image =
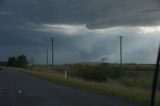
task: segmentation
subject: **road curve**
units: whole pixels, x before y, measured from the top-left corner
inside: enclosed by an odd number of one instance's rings
[[[34,76],[24,74],[7,68],[3,68],[0,72],[0,106],[143,106],[143,105],[132,103],[115,98],[95,93],[77,89],[70,87],[52,83],[49,82],[38,78],[32,77]]]

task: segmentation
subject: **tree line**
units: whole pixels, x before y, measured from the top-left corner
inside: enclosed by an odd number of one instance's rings
[[[29,63],[25,55],[21,55],[16,57],[15,56],[11,57],[9,57],[7,62],[7,66],[16,67],[26,67]]]

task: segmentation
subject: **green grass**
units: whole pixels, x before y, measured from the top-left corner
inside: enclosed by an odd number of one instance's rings
[[[110,80],[102,83],[95,82],[91,82],[80,79],[75,78],[71,77],[69,77],[66,79],[64,79],[64,77],[63,72],[58,73],[57,71],[43,70],[45,69],[41,70],[37,69],[36,71],[29,69],[25,70],[19,69],[19,71],[36,76],[43,79],[56,83],[62,84],[74,87],[81,89],[89,90],[92,91],[105,94],[107,95],[116,96],[116,97],[124,99],[130,101],[142,103],[147,104],[149,103],[150,95],[150,89],[146,89],[144,88],[150,84],[150,82],[145,81],[141,80],[143,81],[137,79],[137,82],[135,83],[141,84],[143,84],[139,86],[135,86],[137,85],[132,82],[135,82],[133,78],[135,77],[131,77],[128,79],[129,77],[127,77],[119,81],[114,80]],[[159,99],[160,99],[160,92],[157,93],[157,98],[158,98],[156,101],[157,106],[160,105]],[[128,84],[133,83],[132,85],[127,85],[126,87],[127,82]]]

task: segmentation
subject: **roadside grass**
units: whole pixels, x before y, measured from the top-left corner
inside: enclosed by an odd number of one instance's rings
[[[134,102],[146,104],[149,104],[150,96],[150,86],[151,80],[149,83],[150,78],[145,81],[136,79],[133,77],[125,77],[118,81],[116,80],[108,80],[105,82],[96,82],[86,81],[82,79],[75,78],[68,76],[66,80],[64,77],[64,73],[62,72],[60,72],[60,73],[54,70],[48,69],[45,70],[45,68],[39,69],[27,68],[29,69],[17,69],[21,72],[22,72],[33,75],[46,80],[56,83],[63,84],[69,86],[71,86],[77,88],[88,90],[104,94],[117,97],[123,99]],[[156,100],[156,106],[159,106],[160,104],[160,93],[158,90]],[[133,82],[137,83],[138,81],[138,85],[134,84]],[[131,85],[126,85],[129,84]],[[140,84],[142,85],[139,85]]]

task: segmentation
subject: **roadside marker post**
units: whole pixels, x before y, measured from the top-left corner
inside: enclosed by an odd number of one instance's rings
[[[68,72],[69,71],[65,70],[65,79],[67,79],[67,76]]]

